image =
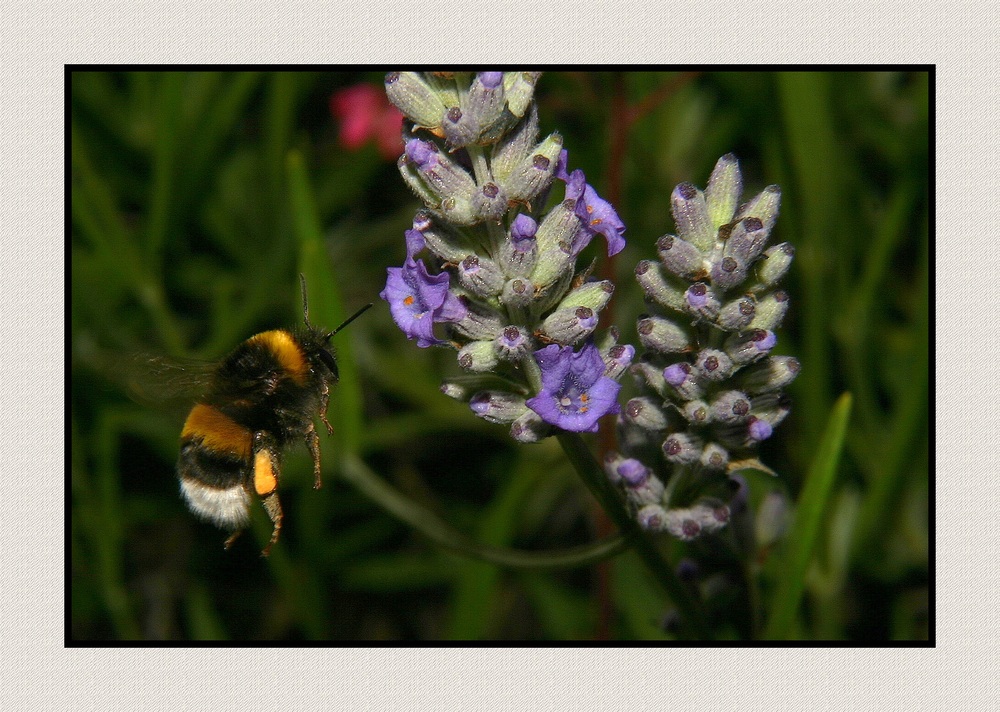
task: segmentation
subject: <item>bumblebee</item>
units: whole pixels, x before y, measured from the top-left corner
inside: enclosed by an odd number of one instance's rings
[[[273,330],[256,334],[237,346],[218,366],[210,378],[208,389],[191,410],[182,429],[177,469],[182,496],[195,514],[233,532],[223,544],[227,550],[248,524],[252,491],[260,498],[274,528],[270,540],[261,555],[267,556],[278,539],[284,516],[277,491],[281,475],[281,454],[284,447],[296,438],[303,438],[314,462],[314,489],[321,486],[320,444],[314,420],[317,415],[331,436],[334,431],[326,416],[330,390],[340,377],[329,339],[373,305],[366,305],[333,331],[318,329],[309,322],[305,283],[302,277],[302,290],[305,331]]]

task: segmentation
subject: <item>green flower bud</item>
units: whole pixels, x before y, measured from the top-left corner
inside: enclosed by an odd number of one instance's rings
[[[512,114],[518,117],[523,117],[532,101],[535,84],[540,76],[541,72],[513,72],[504,74],[504,88],[507,100],[507,105]]]
[[[658,402],[648,397],[632,398],[626,405],[622,417],[629,422],[647,430],[658,431],[665,430],[669,425],[665,414],[659,406]]]
[[[470,408],[476,415],[491,423],[501,424],[512,423],[527,411],[524,398],[508,392],[500,391],[482,391],[475,394],[469,401]]]
[[[696,278],[706,273],[704,256],[700,250],[689,242],[673,235],[664,235],[658,239],[656,246],[661,262],[668,271],[676,276],[688,279]]]
[[[437,212],[446,220],[461,226],[472,226],[482,221],[478,214],[471,199],[463,196],[464,197],[449,197],[444,199],[438,207]]]
[[[403,114],[418,126],[432,130],[439,128],[446,109],[439,96],[423,79],[418,72],[389,72],[385,78],[385,85],[388,98]]]
[[[554,133],[547,138],[514,167],[504,185],[510,200],[528,203],[551,184],[553,174],[563,143],[562,136]]]
[[[645,347],[661,353],[677,353],[686,351],[690,349],[690,342],[687,332],[681,327],[666,319],[656,316],[642,318],[638,323],[638,331],[640,340]]]
[[[477,296],[485,298],[492,297],[500,294],[505,282],[505,276],[498,266],[488,258],[470,254],[463,259],[458,265],[457,272],[460,284],[466,289]]]
[[[491,181],[486,183],[473,195],[472,204],[480,220],[498,223],[508,209],[508,196],[500,186]]]
[[[476,372],[492,371],[497,365],[499,360],[491,341],[472,341],[461,348],[458,353],[458,360],[461,367],[466,370]]]
[[[533,283],[529,279],[521,277],[515,277],[504,283],[500,297],[502,303],[511,307],[520,308],[525,308],[529,306],[534,299],[536,289]]]
[[[725,353],[715,349],[705,349],[698,353],[695,365],[698,375],[710,382],[720,382],[726,379],[734,371],[732,359]]]
[[[596,329],[598,322],[598,316],[591,308],[583,306],[558,309],[546,318],[541,324],[540,331],[550,339],[561,344],[569,345],[575,343],[589,335]]]
[[[729,331],[741,331],[747,327],[753,319],[756,311],[756,307],[753,301],[747,298],[740,298],[729,302],[722,307],[715,322],[723,329]]]
[[[533,411],[529,409],[513,422],[509,433],[514,440],[524,443],[535,443],[539,442],[550,434],[552,429],[551,426],[546,423]]]
[[[705,197],[710,221],[716,230],[723,225],[731,222],[738,206],[738,202],[742,192],[742,179],[737,158],[730,152],[719,159],[714,168],[705,191]]]
[[[745,421],[749,415],[751,407],[750,398],[744,393],[736,390],[719,393],[712,401],[710,407],[711,417],[713,422],[728,424],[737,423]]]
[[[768,392],[777,391],[789,385],[796,377],[801,367],[798,360],[789,356],[772,356],[740,372],[739,384],[747,392],[754,395]]]
[[[538,257],[532,277],[536,285],[544,287],[552,283],[572,267],[575,258],[571,253],[571,246],[581,227],[580,219],[575,213],[575,201],[565,201],[552,209],[538,227],[535,237],[538,251]]]
[[[699,460],[703,468],[712,471],[720,471],[724,470],[728,463],[730,458],[727,450],[715,443],[708,443],[703,450]]]
[[[470,254],[470,244],[464,237],[442,225],[436,223],[433,227],[423,230],[422,234],[427,246],[433,253],[447,262],[458,264]]]
[[[690,243],[703,253],[710,251],[714,245],[717,231],[713,227],[709,217],[704,194],[692,184],[685,182],[677,186],[671,195],[671,206],[678,232],[681,238]]]
[[[467,338],[479,341],[491,341],[502,333],[504,326],[496,312],[485,308],[471,300],[463,295],[460,299],[467,310],[465,316],[460,320],[450,325],[454,330]]]
[[[764,287],[772,286],[782,279],[790,267],[795,251],[793,246],[786,242],[773,246],[765,251],[762,258],[757,264],[757,277]]]
[[[635,270],[637,280],[648,297],[661,306],[678,311],[684,311],[686,302],[684,288],[664,275],[661,265],[648,260],[643,260],[638,263]]]
[[[398,158],[397,165],[401,175],[408,187],[422,200],[424,204],[430,208],[437,209],[440,205],[440,198],[433,192],[428,184],[424,180],[417,169],[410,163],[405,155]]]
[[[786,291],[780,290],[763,296],[757,303],[755,316],[750,324],[750,328],[772,330],[780,325],[789,307],[789,297]]]
[[[494,179],[502,183],[506,182],[516,167],[525,161],[529,159],[538,140],[539,126],[537,108],[532,104],[531,110],[525,118],[521,120],[513,132],[506,135],[493,149],[491,168]]]
[[[710,409],[708,404],[704,400],[696,399],[685,403],[682,408],[682,412],[690,424],[695,425],[703,425],[708,423],[710,419]]]
[[[586,282],[569,292],[558,305],[557,309],[565,309],[579,307],[587,307],[597,312],[604,308],[610,299],[614,291],[614,285],[610,280]]]
[[[777,218],[780,206],[781,194],[780,188],[776,185],[770,185],[759,194],[742,206],[739,210],[736,219],[741,220],[752,216],[760,219],[766,234],[770,232]]]
[[[698,461],[702,451],[702,443],[700,439],[687,432],[672,433],[664,440],[662,448],[664,455],[668,461],[676,464],[687,465]]]

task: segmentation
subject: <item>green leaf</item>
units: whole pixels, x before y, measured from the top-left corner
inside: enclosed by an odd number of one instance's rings
[[[795,520],[787,536],[787,545],[783,565],[779,567],[783,574],[772,602],[770,616],[763,636],[770,640],[787,639],[803,593],[805,576],[813,556],[825,510],[837,472],[852,405],[852,394],[844,393],[834,406],[817,453],[809,470],[796,509]]]

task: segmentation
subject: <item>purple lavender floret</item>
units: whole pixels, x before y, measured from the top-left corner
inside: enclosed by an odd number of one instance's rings
[[[566,200],[576,200],[575,212],[582,222],[582,229],[572,245],[572,254],[576,255],[586,247],[595,235],[600,234],[604,236],[607,242],[609,257],[615,255],[625,247],[625,240],[623,236],[625,225],[611,204],[599,196],[595,189],[588,183],[582,170],[577,169],[567,174],[568,151],[564,149],[560,154],[554,175],[566,183]]]
[[[417,340],[417,345],[422,348],[444,343],[433,335],[433,323],[458,321],[466,315],[467,309],[449,290],[449,275],[445,273],[430,275],[422,260],[407,258],[402,268],[387,268],[388,277],[385,288],[379,296],[388,302],[393,319],[408,338]]]
[[[617,413],[621,410],[616,400],[621,386],[615,381],[604,376],[605,365],[596,346],[587,343],[579,352],[574,353],[572,347],[552,344],[535,352],[534,356],[541,370],[542,388],[538,395],[527,400],[526,404],[546,422],[571,432],[596,432],[598,428],[597,420],[604,415]]]

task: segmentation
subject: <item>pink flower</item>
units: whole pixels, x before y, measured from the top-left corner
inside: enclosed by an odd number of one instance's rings
[[[368,84],[357,84],[337,91],[330,97],[330,110],[334,117],[340,121],[340,140],[347,150],[357,150],[370,140],[374,140],[381,155],[388,160],[394,160],[402,153],[403,146],[401,135],[403,115],[388,100],[381,89]]]

